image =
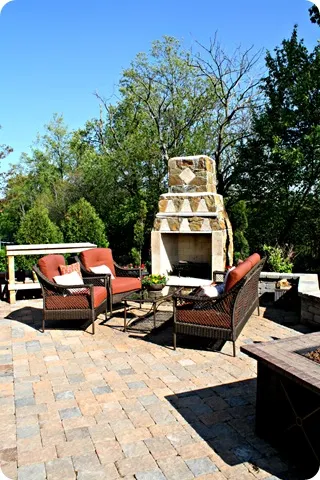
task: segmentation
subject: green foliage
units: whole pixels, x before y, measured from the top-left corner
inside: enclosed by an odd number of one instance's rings
[[[138,251],[134,246],[131,250],[131,254],[132,260],[134,265],[136,265],[140,266],[141,264],[141,255],[140,251]]]
[[[142,285],[144,286],[148,286],[156,284],[156,285],[161,284],[161,285],[165,285],[167,281],[167,277],[165,275],[155,274],[151,274],[142,278]]]
[[[65,241],[73,243],[74,242],[89,242],[97,244],[100,247],[106,247],[108,244],[105,233],[105,227],[102,221],[97,214],[93,206],[83,198],[82,198],[73,205],[69,207],[63,223],[63,228],[65,239]]]
[[[319,125],[320,107],[320,48],[318,44],[311,53],[299,38],[296,27],[290,38],[283,41],[281,46],[276,48],[273,54],[268,52],[266,57],[267,73],[261,84],[264,101],[261,109],[253,113],[252,135],[242,146],[239,151],[239,160],[234,172],[235,184],[238,198],[246,200],[248,212],[248,229],[246,234],[252,251],[261,249],[263,245],[294,245],[295,251],[299,254],[307,249],[309,254],[312,245],[320,245],[317,239],[318,226],[314,228],[318,214],[317,204],[320,192],[320,129]],[[319,246],[314,250],[319,253]]]
[[[147,212],[147,205],[145,201],[141,199],[137,214],[137,220],[134,226],[134,241],[135,247],[132,248],[131,253],[133,261],[136,265],[141,265],[142,258],[141,257],[141,252],[143,247],[144,241],[144,236],[145,224]]]
[[[37,244],[60,243],[64,242],[62,233],[56,225],[50,220],[47,209],[41,205],[37,204],[29,210],[23,218],[22,220],[16,236],[16,242],[19,244]]]
[[[239,259],[244,259],[248,257],[250,253],[249,244],[247,239],[245,235],[248,227],[248,223],[246,205],[246,201],[241,200],[235,204],[230,206],[230,209],[228,209],[233,229],[234,253],[234,259],[236,264]]]
[[[263,249],[267,256],[267,263],[273,272],[286,273],[292,273],[293,264],[291,261],[292,251],[288,253],[284,247],[263,245]]]
[[[0,249],[0,271],[3,272],[7,271],[7,262],[6,251],[4,249]]]
[[[0,160],[2,160],[7,157],[11,152],[12,154],[13,149],[9,146],[5,145],[1,144],[3,145],[0,145]],[[1,125],[0,128],[1,130]]]
[[[37,204],[29,210],[23,218],[20,224],[15,240],[19,244],[38,244],[63,243],[63,235],[59,228],[50,220],[47,209],[39,204]],[[30,257],[18,256],[16,262],[17,268],[24,269],[31,269],[35,263],[35,257]]]
[[[316,24],[319,25],[320,25],[320,12],[318,6],[314,5],[313,6],[309,8],[309,14],[311,22]]]

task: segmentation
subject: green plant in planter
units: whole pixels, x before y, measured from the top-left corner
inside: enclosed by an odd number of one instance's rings
[[[282,273],[292,273],[293,263],[292,264],[293,253],[292,248],[288,249],[282,248],[279,246],[273,246],[263,245],[263,249],[265,253],[266,251],[268,264],[272,271]]]
[[[142,285],[145,287],[149,287],[153,285],[160,285],[165,286],[167,281],[167,277],[165,275],[155,274],[151,274],[142,278]]]

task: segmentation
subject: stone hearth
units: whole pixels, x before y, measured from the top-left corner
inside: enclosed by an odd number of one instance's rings
[[[179,261],[190,262],[207,263],[211,272],[215,270],[224,270],[227,265],[232,264],[233,254],[232,228],[224,204],[223,197],[216,193],[216,173],[214,160],[207,156],[179,157],[170,159],[168,163],[169,177],[169,192],[160,196],[159,211],[154,222],[154,227],[151,237],[152,263],[152,273],[168,274]]]

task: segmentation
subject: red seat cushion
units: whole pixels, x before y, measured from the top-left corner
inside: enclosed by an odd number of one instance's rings
[[[55,276],[59,276],[60,275],[60,271],[59,266],[64,265],[65,265],[65,258],[61,255],[57,254],[52,254],[42,257],[38,262],[38,266],[41,272],[48,280],[53,281],[53,277]]]
[[[116,276],[113,259],[111,249],[107,248],[96,248],[92,249],[86,250],[80,253],[80,259],[86,270],[90,271],[90,267],[100,266],[101,265],[105,265],[109,267],[113,275]]]
[[[260,255],[256,253],[254,254],[253,254],[240,264],[234,269],[230,271],[227,279],[225,289],[225,293],[229,291],[230,291],[231,288],[235,286],[237,282],[243,278],[251,269],[254,266],[260,261]]]
[[[59,310],[82,309],[91,309],[90,296],[90,289],[87,289],[88,295],[78,294],[74,294],[66,296],[58,295],[52,295],[46,296],[46,303],[45,307],[49,310]],[[99,286],[94,286],[94,308],[98,307],[107,297],[107,292],[105,287]]]
[[[111,280],[112,293],[115,294],[124,293],[129,292],[133,290],[137,290],[142,288],[141,281],[139,278],[123,277],[116,277],[115,279]]]
[[[231,329],[231,319],[229,315],[225,313],[214,310],[214,304],[212,309],[195,309],[191,304],[186,305],[178,306],[176,310],[176,318],[177,322],[179,322],[197,325],[201,325],[211,327]]]

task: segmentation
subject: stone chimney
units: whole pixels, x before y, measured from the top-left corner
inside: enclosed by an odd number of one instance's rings
[[[169,192],[162,195],[159,200],[159,211],[155,218],[153,230],[151,236],[152,272],[156,273],[167,274],[173,270],[175,265],[180,262],[202,263],[208,264],[211,272],[215,270],[224,270],[227,265],[231,265],[233,261],[233,251],[232,228],[224,204],[223,197],[216,193],[216,174],[215,161],[206,155],[187,157],[178,157],[170,159],[168,163],[169,179]]]

